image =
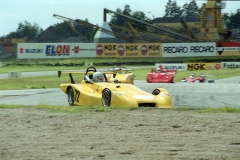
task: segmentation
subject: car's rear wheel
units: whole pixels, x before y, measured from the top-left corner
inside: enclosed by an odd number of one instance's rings
[[[173,79],[172,83],[175,83],[175,74],[173,74]]]
[[[102,105],[105,106],[110,106],[111,100],[111,91],[110,90],[106,88],[106,90],[105,88],[102,92]]]
[[[129,83],[134,84],[134,79],[131,79],[131,82]]]
[[[70,106],[73,106],[74,104],[74,91],[72,87],[71,86],[68,90],[68,102]]]

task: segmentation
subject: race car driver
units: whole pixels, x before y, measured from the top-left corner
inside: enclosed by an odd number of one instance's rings
[[[96,82],[104,82],[104,77],[102,73],[100,72],[95,72],[93,75],[93,81]]]

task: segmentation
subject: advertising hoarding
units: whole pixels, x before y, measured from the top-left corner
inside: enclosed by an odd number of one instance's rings
[[[222,69],[233,69],[240,68],[240,62],[222,62]]]
[[[104,58],[108,57],[121,58],[125,58],[132,57],[130,58],[139,57],[160,57],[162,56],[161,51],[161,43],[149,43],[143,44],[145,43],[126,44],[107,43],[100,43],[96,44],[96,57],[100,57]]]
[[[160,66],[161,64],[163,68],[166,69],[170,69],[175,70],[173,69],[180,71],[188,70],[187,69],[187,64],[185,63],[155,63],[155,66],[156,68]]]
[[[33,59],[38,58],[42,59],[47,58],[66,58],[83,57],[87,57],[85,58],[92,57],[96,57],[96,52],[95,48],[96,44],[94,43],[18,43],[17,48],[17,53],[18,59]]]
[[[216,56],[240,56],[240,42],[216,42]]]
[[[221,62],[216,62],[212,63],[187,63],[187,70],[216,70],[221,69],[221,64],[222,66]]]
[[[189,57],[206,56],[215,56],[216,52],[215,51],[216,49],[214,41],[209,43],[162,43],[162,57]]]

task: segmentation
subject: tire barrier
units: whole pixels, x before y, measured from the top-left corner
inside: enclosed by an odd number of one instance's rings
[[[175,58],[170,60],[166,59],[165,60],[161,58],[155,58],[155,60],[150,62],[148,61],[143,61],[139,60],[138,62],[132,62],[130,58],[128,62],[127,62],[126,58],[124,61],[126,62],[120,62],[121,60],[120,58],[119,61],[115,62],[111,62],[112,59],[105,60],[110,62],[96,62],[91,64],[94,66],[121,66],[130,65],[128,66],[135,65],[151,65],[155,66],[155,63],[195,63],[222,62],[240,62],[240,56],[224,57],[225,56],[222,57],[209,57],[205,58],[201,57],[197,57],[191,58],[193,57],[189,57],[181,58],[183,57]],[[36,65],[43,66],[85,66],[85,62],[75,63],[42,63],[38,61],[39,62],[33,63],[35,62],[18,62],[16,63],[12,62],[4,64],[2,65],[5,66],[15,65],[22,66],[32,66]]]
[[[189,59],[188,63],[189,61],[189,63],[196,62],[206,62],[204,63],[209,62],[217,62],[221,61],[232,62],[236,61],[234,62],[239,62],[240,61],[240,57],[234,56],[236,57],[223,57],[209,58],[194,59]]]
[[[102,62],[98,63],[93,63],[93,66],[118,66],[133,65],[153,65],[156,63],[154,62]]]
[[[98,63],[93,63],[93,66],[115,66],[113,65],[118,66],[124,66],[129,65],[127,66],[134,65],[152,65],[154,66],[156,62],[100,62]],[[181,61],[157,61],[160,63],[184,63]]]
[[[83,62],[81,63],[49,63],[35,64],[20,63],[9,64],[11,63],[8,63],[4,65],[6,66],[16,65],[21,66],[83,66],[86,64]]]

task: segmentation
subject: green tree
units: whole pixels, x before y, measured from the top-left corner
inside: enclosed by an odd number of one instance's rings
[[[178,2],[174,1],[172,3],[172,11],[171,16],[173,17],[177,17],[182,15],[181,7],[177,5],[177,3]]]
[[[132,14],[132,11],[129,5],[125,5],[124,8],[124,9],[121,13],[121,9],[118,8],[116,12],[120,14],[114,14],[109,22],[115,25],[127,27],[129,27],[128,23],[130,22],[133,27],[138,30],[146,30],[146,25],[143,24],[139,22],[126,18],[120,15],[124,15],[141,21],[146,21],[147,19],[146,14],[144,12],[140,11],[134,11]],[[114,28],[115,31],[120,32],[121,32],[121,30],[116,28]]]
[[[145,21],[149,18],[147,18],[144,12],[140,11],[134,11],[131,17],[137,19],[141,21]],[[145,24],[139,23],[135,21],[134,22],[133,27],[138,30],[142,30],[145,31],[147,28]]]
[[[110,23],[116,26],[119,26],[128,27],[128,23],[130,20],[120,15],[124,15],[127,16],[132,17],[131,14],[132,11],[131,10],[129,5],[125,5],[124,8],[123,12],[119,7],[116,11],[118,14],[113,14],[112,19],[111,17]],[[121,29],[116,27],[114,28],[113,28],[115,32],[121,32]]]
[[[97,31],[98,30],[96,30],[92,27],[81,25],[80,25],[76,23],[75,22],[74,27],[81,35],[85,37],[86,40],[92,40],[94,36]],[[87,18],[83,21],[90,23]],[[98,26],[97,24],[93,24],[91,25]]]
[[[230,22],[230,17],[229,13],[224,13],[223,15],[223,19],[224,27],[227,28],[232,28],[230,26],[231,20]]]
[[[182,8],[182,16],[184,17],[197,16],[198,14],[198,8],[197,4],[195,0],[192,0],[189,4],[187,3],[184,4]]]
[[[122,13],[123,14],[127,16],[131,16],[131,14],[132,10],[131,10],[129,5],[125,5],[124,9]]]
[[[28,41],[30,41],[39,35],[43,30],[42,27],[41,29],[37,23],[33,23],[33,25],[27,21],[25,20],[24,22],[20,22],[18,26],[18,27],[15,32],[10,32],[7,36],[6,34],[6,38],[22,38],[26,36]]]
[[[123,13],[122,12],[122,11],[119,7],[116,11],[118,13],[120,13],[118,14],[113,14],[111,18],[110,23],[114,24],[115,25],[123,25],[124,24],[124,20],[122,16],[120,15],[118,15]]]
[[[164,17],[171,17],[172,9],[172,0],[168,0],[167,4],[165,6],[165,13]]]
[[[182,11],[180,6],[178,6],[176,1],[168,0],[168,1],[165,7],[166,7],[165,9],[165,13],[164,17],[175,17],[180,16],[182,15]]]
[[[229,17],[230,23],[229,21],[228,27],[229,29],[240,28],[240,9],[237,9],[236,13],[231,13],[230,15],[230,19]]]
[[[206,13],[206,8],[205,10],[206,6],[206,3],[203,3],[201,7],[199,7],[197,12],[197,16],[205,15]]]
[[[62,21],[64,22],[54,24],[53,26],[60,34],[66,38],[68,38],[74,35],[76,35],[71,29],[68,25],[67,23],[72,23],[70,22],[65,23],[67,22]]]
[[[125,5],[124,8],[124,10],[122,12],[123,15],[127,16],[132,17],[131,14],[132,11],[129,5]],[[120,16],[118,16],[119,19],[118,24],[115,25],[128,26],[127,22],[129,21],[124,17]]]
[[[55,24],[54,26],[57,31],[66,38],[79,36],[79,34],[84,37],[85,40],[92,40],[94,35],[96,32],[92,27],[79,24],[80,23],[69,22],[63,21],[63,22]],[[88,20],[88,19],[83,20],[89,23]],[[69,23],[70,25],[70,26],[68,25]]]
[[[182,8],[182,15],[183,17],[187,17],[188,11],[188,5],[189,7],[188,3],[185,3]]]
[[[230,12],[232,13],[224,13],[223,15],[223,19],[225,28],[230,29],[230,30],[236,28],[240,28],[240,9],[237,9],[236,13]]]

